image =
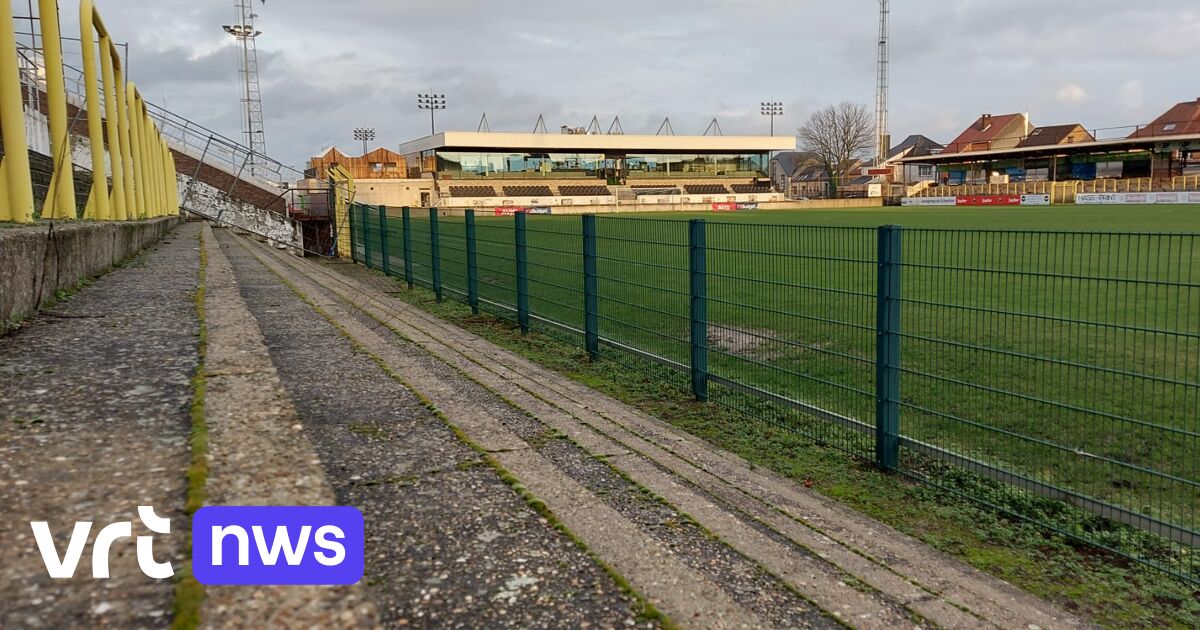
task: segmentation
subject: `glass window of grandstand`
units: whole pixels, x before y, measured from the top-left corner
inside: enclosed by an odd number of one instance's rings
[[[438,151],[437,156],[437,169],[440,176],[447,179],[471,179],[504,178],[512,179],[545,178],[561,179],[570,178],[596,178],[604,176],[605,156],[598,154],[526,153],[483,153]]]
[[[747,154],[631,154],[626,156],[625,163],[628,175],[635,178],[642,177],[648,178],[657,177],[670,178],[703,177],[709,178],[722,177],[757,177],[766,175],[767,154],[749,153]]]

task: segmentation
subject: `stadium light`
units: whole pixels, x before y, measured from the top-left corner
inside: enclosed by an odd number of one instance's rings
[[[363,142],[363,155],[366,155],[368,148],[368,142],[376,140],[376,132],[374,128],[355,128],[353,132],[354,139]]]
[[[781,116],[783,113],[783,102],[761,102],[761,114],[770,117],[770,135],[774,136],[773,125],[775,116]]]
[[[431,94],[418,94],[418,109],[429,109],[431,124],[431,135],[435,133],[434,112],[437,110],[446,108],[446,100],[444,94]]]

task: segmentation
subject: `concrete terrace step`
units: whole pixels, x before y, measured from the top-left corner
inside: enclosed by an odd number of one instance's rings
[[[1084,624],[1058,608],[965,565],[883,525],[679,431],[661,421],[557,375],[387,295],[380,282],[360,268],[343,264],[325,265],[289,257],[253,243],[242,242],[254,255],[319,307],[408,384],[444,412],[448,420],[489,451],[595,552],[677,622],[694,627],[826,625],[834,619],[855,627],[882,628],[914,626],[1028,628],[1080,627]],[[661,502],[658,520],[613,498],[632,491],[620,481]],[[674,520],[692,525],[719,545],[709,547],[686,535],[674,538],[662,531]],[[767,576],[749,589],[735,577],[748,569]]]

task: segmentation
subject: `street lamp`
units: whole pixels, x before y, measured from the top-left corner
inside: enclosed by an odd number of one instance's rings
[[[354,139],[363,143],[363,155],[366,155],[368,148],[368,142],[376,140],[376,132],[374,128],[355,128],[353,132]]]
[[[418,94],[418,109],[426,109],[430,111],[431,128],[431,135],[435,133],[434,116],[435,110],[446,109],[446,102],[444,94]]]
[[[761,102],[761,114],[770,117],[770,124],[771,136],[774,136],[773,129],[774,117],[783,115],[783,102]]]

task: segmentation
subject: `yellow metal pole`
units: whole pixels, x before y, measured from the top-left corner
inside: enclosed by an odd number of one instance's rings
[[[166,142],[164,140],[164,145],[168,162],[168,169],[171,185],[170,189],[172,214],[177,216],[180,212],[180,198],[178,178],[174,156]]]
[[[142,109],[143,141],[143,157],[146,166],[145,171],[147,175],[147,191],[146,196],[148,205],[146,215],[148,219],[156,216],[159,208],[158,194],[157,167],[153,157],[154,153],[153,144],[154,131],[153,126]],[[143,102],[139,97],[139,108]]]
[[[133,82],[128,82],[127,94],[130,124],[131,152],[134,175],[134,189],[136,212],[131,218],[136,219],[144,218],[146,212],[144,161],[141,157],[142,138],[141,133],[141,119],[136,88]]]
[[[80,32],[86,101],[88,133],[92,163],[92,186],[85,211],[85,218],[100,220],[107,220],[111,218],[108,202],[101,107],[97,75],[96,47],[93,36],[96,25],[91,0],[83,0],[80,5]]]
[[[159,217],[165,215],[165,180],[161,150],[161,139],[158,131],[152,120],[148,120],[151,131],[150,145],[151,151],[151,163],[154,176],[156,206],[154,216]]]
[[[52,160],[54,167],[41,216],[47,219],[76,219],[72,159],[68,134],[67,101],[64,79],[59,18],[56,0],[39,0],[39,21],[42,38]]]
[[[110,202],[112,218],[116,220],[124,220],[128,217],[123,174],[124,166],[122,157],[119,125],[120,115],[116,100],[117,71],[120,67],[119,57],[109,35],[103,35],[100,40],[101,56],[101,67],[104,86],[105,115],[107,130],[108,152],[112,178],[112,188]]]
[[[136,196],[134,190],[134,170],[132,158],[129,109],[126,93],[126,86],[122,71],[118,68],[115,79],[118,132],[120,140],[120,152],[119,156],[123,164],[124,198],[126,206],[125,215],[126,219],[135,219],[137,215]]]
[[[154,202],[151,217],[157,217],[162,215],[162,184],[161,161],[158,155],[158,130],[144,108],[147,132],[147,152],[148,164],[151,175],[151,183]]]
[[[21,223],[32,223],[34,204],[26,139],[18,63],[11,2],[0,2],[0,130],[3,134],[4,157],[0,162],[0,188],[5,194],[5,198],[0,200],[0,221],[11,221]]]

